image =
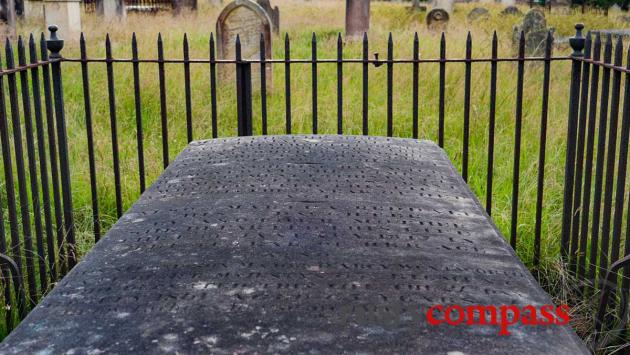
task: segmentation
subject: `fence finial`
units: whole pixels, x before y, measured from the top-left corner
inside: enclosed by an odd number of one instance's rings
[[[50,25],[48,28],[50,32],[50,38],[46,41],[48,50],[51,52],[50,59],[61,58],[60,52],[63,48],[64,44],[64,40],[57,37],[58,26],[54,25]]]
[[[585,46],[585,38],[582,34],[582,30],[584,29],[584,24],[579,23],[575,25],[576,32],[575,36],[570,38],[570,43],[571,47],[574,51],[572,54],[573,57],[583,57],[583,50]]]

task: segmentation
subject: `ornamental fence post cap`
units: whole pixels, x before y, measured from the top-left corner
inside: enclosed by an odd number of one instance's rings
[[[582,51],[583,51],[585,44],[585,38],[582,34],[582,30],[584,29],[584,24],[579,23],[575,25],[576,32],[575,36],[571,37],[569,41],[571,47],[574,51],[572,54],[573,57],[581,57],[584,55]]]
[[[57,36],[58,26],[53,24],[47,27],[50,32],[50,38],[46,40],[47,48],[51,53],[50,58],[61,58],[60,52],[64,45],[64,41]]]

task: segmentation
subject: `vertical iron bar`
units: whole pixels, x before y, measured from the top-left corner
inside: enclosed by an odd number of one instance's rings
[[[492,52],[491,71],[490,86],[489,119],[488,144],[488,157],[487,168],[486,191],[486,212],[491,216],[492,208],[493,176],[494,152],[494,144],[496,109],[496,93],[497,73],[498,61],[497,63],[498,51],[498,42],[496,30],[493,35],[492,44]]]
[[[312,38],[311,46],[312,54],[312,100],[312,130],[313,134],[318,134],[318,88],[317,75],[318,71],[317,66],[317,40],[316,35],[313,31]]]
[[[160,93],[160,106],[162,134],[162,144],[163,166],[165,170],[169,164],[169,156],[168,133],[168,122],[166,100],[165,67],[164,60],[163,42],[160,32],[157,39],[158,61],[158,70]]]
[[[462,168],[462,177],[467,183],[468,179],[469,153],[470,118],[471,72],[472,43],[471,34],[469,30],[466,41],[466,61],[465,66],[464,111],[463,147]]]
[[[57,146],[55,133],[56,131],[52,99],[51,76],[51,65],[47,64],[42,66],[42,71],[47,132],[48,145],[51,167],[51,178],[53,190],[53,197],[57,242],[56,246],[59,254],[59,263],[61,274],[65,273],[65,249],[63,246],[63,241],[65,233],[64,228],[64,222],[62,214],[62,209],[61,192],[59,184],[60,179],[59,174]],[[49,61],[47,42],[43,33],[41,33],[40,40],[40,50],[42,61]],[[52,277],[56,281],[58,278],[56,272]]]
[[[262,135],[268,135],[267,112],[267,85],[266,72],[267,68],[266,59],[266,52],[265,39],[263,34],[261,32],[260,37],[260,56],[261,62],[260,66],[261,84],[261,105],[262,127]]]
[[[623,121],[621,137],[621,146],[626,148],[620,153],[620,161],[626,161],[628,153],[628,149],[630,132],[630,74],[626,73],[625,80],[624,96]],[[624,269],[621,294],[627,296],[630,288],[630,268],[627,267]],[[630,213],[627,213],[628,217],[626,224],[626,231],[625,229],[626,236],[624,250],[624,255],[630,255]],[[626,69],[630,69],[630,46],[627,51],[626,65]],[[630,211],[630,199],[629,197],[627,211]],[[618,215],[622,216],[622,210]],[[628,167],[624,166],[624,170]],[[623,160],[622,158],[622,154],[623,152]]]
[[[534,265],[538,266],[540,262],[541,239],[542,229],[542,217],[545,163],[547,132],[548,110],[550,83],[551,55],[553,43],[552,31],[549,31],[546,38],[545,55],[543,83],[543,91],[541,115],[538,166],[537,193],[536,204],[535,227],[534,253],[533,260]]]
[[[26,244],[25,249],[28,253],[31,247],[30,258],[37,257],[40,284],[39,284],[40,290],[47,286],[45,257],[43,239],[40,198],[37,169],[37,161],[35,149],[34,135],[29,87],[29,79],[27,70],[23,70],[19,72],[22,103],[24,115],[24,123],[26,139],[28,163],[28,171],[30,186],[31,201],[33,208],[33,220],[35,228],[36,255],[32,249],[32,245]],[[27,65],[26,56],[26,50],[23,39],[20,35],[18,38],[18,63],[21,68]],[[40,294],[32,294],[31,296],[36,303]]]
[[[584,175],[584,180],[582,206],[582,216],[580,230],[580,250],[581,252],[578,264],[578,280],[585,274],[586,258],[586,249],[588,237],[588,232],[590,209],[592,178],[592,174],[597,113],[597,103],[599,83],[599,65],[593,65],[591,79],[588,126],[586,153]],[[595,270],[598,246],[598,240],[594,237],[591,242],[590,255],[590,264],[588,276],[588,280],[593,284],[595,275]],[[593,47],[593,61],[600,61],[601,45],[601,36],[597,32]]]
[[[4,76],[0,76],[0,138],[2,149],[3,167],[5,178],[5,186],[7,198],[7,203],[9,219],[9,225],[11,237],[11,254],[16,263],[19,270],[22,270],[22,261],[20,248],[18,215],[17,208],[17,204],[15,194],[15,187],[10,145],[9,128],[7,117],[7,108],[5,100],[4,83]],[[10,297],[4,299],[10,301]],[[6,251],[6,242],[4,245]],[[7,292],[5,289],[5,296]],[[20,275],[21,283],[22,280]]]
[[[343,43],[341,33],[338,33],[337,42],[337,134],[343,134]]]
[[[416,31],[414,34],[413,47],[413,67],[412,100],[412,136],[414,139],[418,139],[418,115],[419,77],[419,39],[418,34]]]
[[[387,136],[390,137],[393,135],[393,64],[393,39],[390,31],[388,39],[387,66]]]
[[[35,306],[37,293],[33,261],[32,238],[31,231],[31,223],[28,198],[27,183],[23,153],[22,138],[16,77],[15,72],[8,75],[8,83],[12,125],[13,129],[13,137],[15,152],[16,167],[18,179],[18,193],[21,213],[22,227],[24,238],[24,246],[28,287],[29,291],[29,303],[31,307]],[[14,53],[10,41],[7,39],[5,47],[6,51],[7,69],[14,69]],[[14,258],[20,251],[20,240],[13,240],[12,250]]]
[[[446,33],[442,32],[440,43],[440,47],[439,82],[439,114],[438,143],[441,148],[444,148],[444,131],[445,109],[445,92],[446,70],[446,45],[445,34]]]
[[[50,271],[51,278],[51,282],[54,282],[56,276],[54,242],[54,229],[52,223],[51,205],[48,175],[48,170],[46,161],[45,136],[42,113],[40,84],[39,77],[39,68],[35,66],[31,69],[31,81],[34,105],[34,110],[37,134],[37,140],[39,157],[40,175],[42,190],[44,213],[44,218],[46,234],[48,267]],[[39,61],[37,59],[36,44],[32,33],[29,39],[29,45],[30,63],[35,64]],[[47,283],[42,283],[41,288],[47,290]]]
[[[620,105],[621,70],[613,70],[613,77],[609,131],[608,135],[609,139],[606,172],[604,205],[602,222],[602,242],[609,239],[611,228],[611,218],[615,175],[617,176],[617,186],[618,184],[617,196],[621,195],[619,205],[615,205],[615,213],[623,211],[623,201],[625,178],[625,157],[623,167],[620,160],[620,165],[624,170],[623,172],[619,171],[615,174],[616,147],[617,140],[619,107]],[[620,233],[613,233],[611,246],[610,263],[614,263],[618,259],[620,250]],[[615,46],[614,61],[615,67],[620,68],[622,65],[623,53],[623,45],[622,38],[619,36]],[[619,216],[619,221],[621,225],[621,217]],[[607,256],[609,251],[605,251]],[[617,229],[620,231],[621,226]]]
[[[577,272],[578,245],[579,229],[581,216],[583,209],[581,205],[581,199],[583,180],[583,169],[585,145],[586,127],[588,99],[590,65],[584,62],[582,72],[581,96],[580,98],[579,109],[577,146],[574,191],[573,199],[575,206],[574,210],[578,212],[573,217],[570,244],[570,269],[573,273]],[[590,59],[591,53],[591,48],[590,33],[588,33],[586,38],[584,54],[586,59]]]
[[[143,144],[143,132],[142,117],[141,100],[139,68],[137,41],[135,31],[132,35],[132,57],[133,65],[134,87],[134,97],[136,125],[137,152],[138,158],[139,180],[140,193],[144,192],[146,188],[145,173],[144,151]]]
[[[368,69],[369,71],[368,52],[368,37],[365,31],[363,35],[362,46],[362,57],[363,61],[362,70],[363,78],[362,85],[363,83],[362,92],[362,134],[367,136],[369,132],[368,127],[368,83],[369,78]]]
[[[573,214],[573,188],[575,161],[575,140],[577,132],[578,108],[580,88],[581,62],[577,59],[583,56],[582,50],[584,47],[584,38],[581,32],[584,26],[581,24],[576,24],[576,35],[570,39],[570,44],[574,51],[572,54],[572,73],[570,90],[569,107],[567,134],[567,144],[565,168],[565,176],[563,206],[563,217],[561,241],[561,256],[566,260],[568,252],[572,216]]]
[[[109,34],[107,34],[105,43],[106,49],[106,64],[108,85],[110,121],[111,131],[114,177],[117,218],[121,217],[123,213],[120,170],[117,127],[116,106],[114,81],[113,62],[111,44]]]
[[[286,134],[291,134],[292,128],[291,105],[291,82],[290,59],[290,41],[288,33],[285,33],[285,89],[286,123]]]
[[[519,193],[520,165],[521,136],[522,124],[522,113],[523,91],[524,73],[525,41],[525,36],[523,31],[521,31],[519,43],[517,78],[516,109],[515,116],[515,130],[514,157],[511,211],[511,226],[510,243],[513,249],[516,250],[518,227],[518,215]]]
[[[50,39],[46,42],[48,50],[51,52],[50,58],[56,60],[51,64],[55,110],[57,135],[59,147],[59,158],[60,166],[63,207],[65,238],[67,242],[67,265],[68,269],[72,269],[76,263],[76,248],[74,222],[71,183],[71,178],[68,154],[67,132],[63,96],[63,89],[61,67],[61,57],[60,52],[63,47],[63,40],[56,37],[57,27],[53,25],[48,27],[51,33]]]
[[[600,104],[598,135],[598,141],[596,161],[595,184],[594,189],[593,206],[592,237],[592,243],[598,240],[600,235],[600,224],[603,182],[604,176],[604,161],[606,149],[606,136],[608,120],[607,114],[608,110],[610,83],[610,69],[604,66],[602,77],[602,86]],[[607,265],[604,254],[609,246],[603,244],[604,240],[601,240],[601,245],[598,249],[595,243],[595,248],[597,251],[594,262],[599,266],[600,270]],[[604,63],[611,63],[612,53],[612,38],[609,36],[604,47]],[[600,272],[600,279],[604,277],[605,272]]]
[[[237,98],[237,124],[238,128],[237,132],[238,136],[250,136],[253,134],[252,123],[252,116],[251,77],[251,63],[242,60],[240,36],[237,34],[236,43],[236,76]]]
[[[215,42],[213,34],[211,32],[209,43],[210,72],[210,79],[211,101],[211,116],[212,134],[212,138],[218,138],[217,111],[217,106],[216,73],[216,63]]]
[[[95,242],[100,241],[100,224],[97,187],[95,159],[94,154],[94,146],[92,122],[91,101],[90,95],[89,76],[86,43],[83,33],[81,33],[80,40],[81,62],[83,85],[84,104],[88,154],[92,209],[93,227]]]
[[[187,35],[185,32],[183,42],[183,51],[184,67],[185,99],[186,112],[187,132],[187,142],[190,143],[193,139],[193,132],[191,91],[190,76],[189,46],[188,41]]]

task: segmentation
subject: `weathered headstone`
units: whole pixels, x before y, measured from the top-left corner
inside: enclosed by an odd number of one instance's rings
[[[346,37],[356,37],[361,35],[369,30],[370,16],[370,0],[346,0],[346,8],[345,21]]]
[[[44,16],[44,0],[25,0],[24,3],[24,16],[26,19],[41,20]]]
[[[522,15],[522,12],[515,6],[509,6],[502,10],[500,14],[506,16],[506,15],[510,16],[511,15],[518,16]]]
[[[218,52],[218,59],[234,59],[236,55],[236,40],[238,35],[241,45],[241,55],[244,60],[255,60],[260,59],[261,46],[260,48],[261,34],[265,44],[265,59],[271,59],[272,48],[271,27],[271,20],[263,8],[255,2],[250,0],[235,0],[227,5],[222,11],[219,16],[216,25]],[[255,69],[255,65],[252,69],[252,79],[260,81],[259,70]],[[266,65],[267,80],[271,82],[271,65]]]
[[[467,18],[469,22],[473,22],[475,21],[489,18],[489,12],[487,9],[479,7],[475,7],[477,8],[472,9],[467,16]]]
[[[53,24],[57,25],[59,29],[58,33],[62,38],[73,39],[78,38],[81,31],[81,15],[80,0],[44,0],[45,25],[49,25]]]
[[[4,40],[7,38],[14,38],[15,34],[16,19],[15,4],[13,0],[0,0],[0,40]]]
[[[273,32],[277,34],[279,33],[280,23],[280,15],[278,6],[277,6],[273,8],[272,7],[269,0],[257,0],[257,3],[266,11],[272,22]]]
[[[97,15],[101,16],[107,19],[114,19],[126,17],[126,9],[125,5],[124,0],[98,0],[96,3],[96,11]]]
[[[441,31],[445,30],[448,24],[451,15],[453,10],[453,0],[433,0],[433,8],[427,15],[426,20],[427,26],[430,30],[437,31]]]
[[[433,8],[427,15],[426,20],[427,26],[430,30],[435,31],[441,31],[445,30],[448,24],[450,17],[448,13],[443,9],[437,8]]]
[[[514,26],[513,31],[513,45],[518,46],[521,34],[522,31],[525,36],[525,52],[526,56],[540,56],[544,55],[546,38],[550,29],[546,25],[546,20],[543,12],[537,9],[532,9],[528,11],[520,25]]]

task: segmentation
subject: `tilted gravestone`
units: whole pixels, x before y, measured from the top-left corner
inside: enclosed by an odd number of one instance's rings
[[[469,22],[473,22],[475,21],[489,18],[489,12],[486,8],[477,7],[472,10],[471,10],[467,16],[467,18]]]
[[[266,11],[272,22],[273,32],[277,34],[279,33],[280,21],[280,15],[278,6],[272,7],[269,0],[257,0],[257,3]]]
[[[515,15],[513,16],[518,16],[522,15],[522,12],[515,6],[508,6],[503,10],[502,10],[500,14],[504,16]]]
[[[539,9],[533,9],[528,11],[520,25],[514,26],[513,31],[513,42],[514,46],[518,46],[521,34],[522,31],[525,36],[525,56],[543,56],[545,52],[545,44],[548,33],[553,28],[547,28],[544,14]]]
[[[255,2],[250,0],[235,0],[226,6],[219,15],[216,26],[218,50],[218,59],[236,59],[236,43],[237,35],[240,39],[241,49],[241,58],[244,60],[257,60],[261,58],[261,34],[265,45],[265,59],[271,59],[272,48],[271,27],[271,20],[263,8]],[[252,80],[260,81],[260,72],[258,64],[252,67]],[[271,81],[271,66],[266,64],[266,71],[267,79]]]

